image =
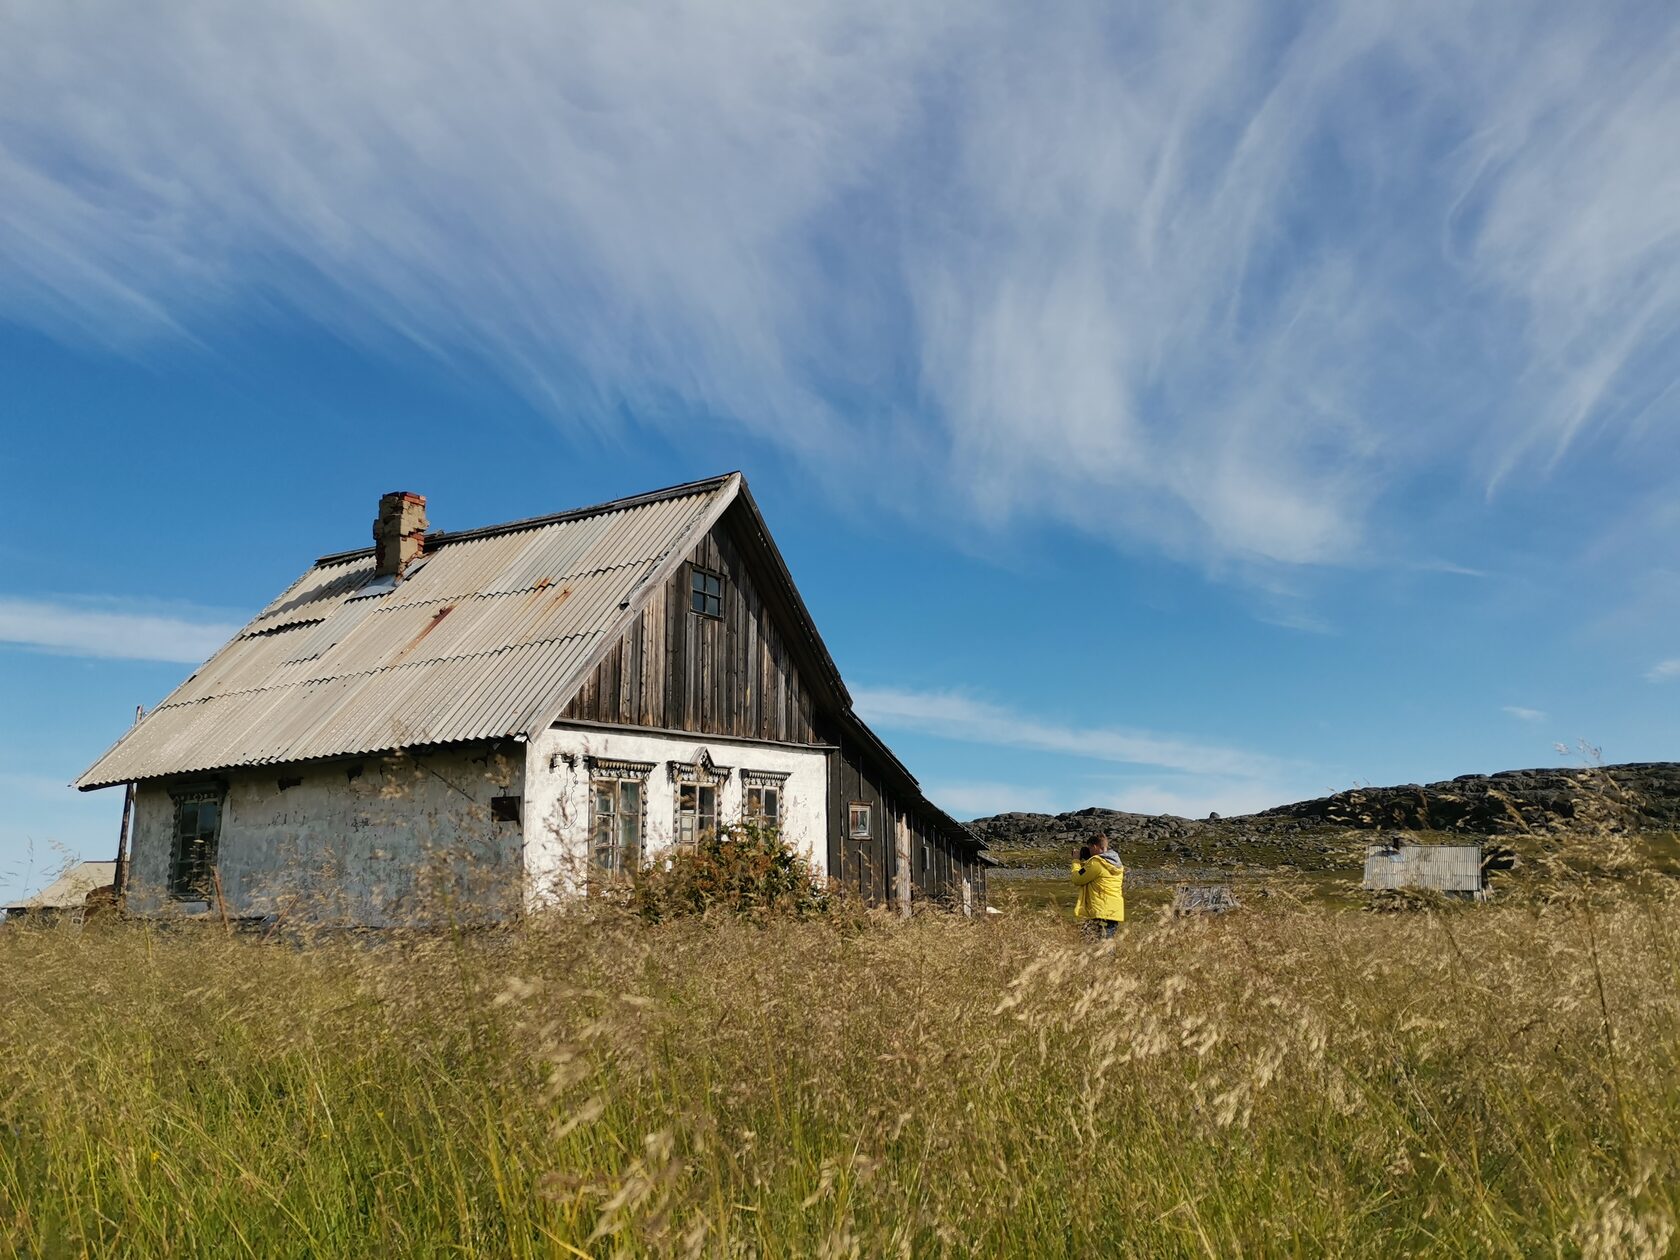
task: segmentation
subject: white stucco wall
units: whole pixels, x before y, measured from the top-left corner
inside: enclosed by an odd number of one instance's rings
[[[283,912],[301,917],[379,925],[498,917],[518,910],[523,886],[522,823],[491,820],[491,797],[524,794],[525,757],[480,745],[453,749],[226,774],[217,864],[230,916]],[[128,905],[140,914],[206,907],[170,901],[167,885],[175,812],[168,785],[142,784],[135,798]],[[302,781],[281,790],[281,777]]]
[[[744,770],[787,774],[781,804],[783,837],[810,862],[818,876],[827,876],[827,755],[821,750],[699,735],[671,735],[563,726],[545,732],[529,744],[526,770],[525,861],[529,905],[536,907],[584,890],[591,834],[590,757],[655,763],[647,778],[645,856],[652,861],[671,846],[675,828],[675,787],[669,771],[670,763],[691,764],[702,748],[718,766],[731,768],[719,794],[719,818],[725,824],[741,820]]]

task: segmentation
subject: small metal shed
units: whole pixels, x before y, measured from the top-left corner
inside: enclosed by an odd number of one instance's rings
[[[1423,890],[1482,899],[1486,896],[1482,870],[1483,855],[1481,842],[1457,844],[1421,844],[1401,837],[1367,847],[1363,884],[1366,890]]]

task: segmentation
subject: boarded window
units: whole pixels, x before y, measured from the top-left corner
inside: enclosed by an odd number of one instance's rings
[[[644,784],[639,780],[594,778],[592,782],[593,835],[591,861],[591,878],[616,876],[635,871],[640,867],[644,810]]]
[[[722,618],[722,579],[721,575],[693,566],[692,571],[691,610],[708,617]]]
[[[866,840],[872,838],[872,812],[870,804],[853,802],[849,807],[849,818],[848,835],[852,840]]]
[[[692,847],[701,840],[716,835],[718,827],[718,788],[713,783],[678,783],[676,790],[675,810],[677,827],[676,842],[681,847]]]
[[[169,894],[175,899],[208,900],[212,894],[222,803],[220,790],[185,792],[175,796],[176,813],[168,881]]]

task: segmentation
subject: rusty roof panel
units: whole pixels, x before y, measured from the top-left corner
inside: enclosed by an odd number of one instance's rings
[[[733,476],[573,514],[439,539],[436,548],[394,589],[380,590],[368,552],[328,557],[293,584],[76,782],[86,788],[163,776],[373,752],[408,746],[503,737],[527,732],[580,676],[632,597],[658,566],[692,546],[696,535],[732,501],[740,482]]]

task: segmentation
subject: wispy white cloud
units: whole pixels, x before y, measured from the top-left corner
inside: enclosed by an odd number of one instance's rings
[[[1664,682],[1680,679],[1680,658],[1673,658],[1656,663],[1646,674],[1646,680],[1654,682]]]
[[[1271,756],[1174,736],[1116,727],[1085,727],[1051,722],[956,692],[922,692],[888,688],[866,688],[852,692],[856,710],[868,721],[888,729],[911,730],[948,739],[1002,747],[1058,753],[1096,761],[1155,767],[1194,774],[1262,778],[1277,774],[1286,764]]]
[[[237,631],[237,624],[196,620],[126,607],[112,602],[61,602],[0,596],[0,643],[65,654],[104,658],[201,664]]]
[[[356,340],[490,366],[571,422],[661,424],[717,415],[796,452],[838,485],[862,484],[965,525],[1051,517],[1120,545],[1160,548],[1229,574],[1405,552],[1421,498],[1521,485],[1595,437],[1655,441],[1652,401],[1673,383],[1680,312],[1680,148],[1669,141],[1680,104],[1680,65],[1640,12],[1613,4],[1533,11],[1500,3],[1276,7],[1234,1],[1140,7],[817,3],[416,4],[172,6],[167,11],[13,4],[0,50],[0,316],[68,337],[136,347],[155,337],[215,340],[219,325],[292,310]]]
[[[1508,705],[1501,707],[1501,711],[1512,717],[1525,722],[1535,723],[1544,721],[1548,715],[1544,712],[1530,707]]]

